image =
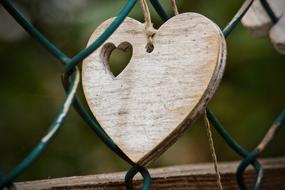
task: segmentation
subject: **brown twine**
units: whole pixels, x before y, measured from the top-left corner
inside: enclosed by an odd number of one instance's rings
[[[218,164],[217,157],[214,145],[214,143],[212,135],[211,127],[209,121],[207,117],[206,113],[205,111],[204,118],[205,123],[207,130],[207,134],[209,142],[210,149],[213,162],[214,162],[214,167],[216,174],[217,181],[217,185],[219,190],[223,190],[223,186],[222,186],[220,173],[218,168]]]
[[[151,20],[151,17],[147,2],[147,0],[141,0],[141,5],[144,16],[145,22],[145,27],[147,39],[147,44],[146,46],[147,52],[151,52],[153,49],[154,48],[153,43],[153,37],[155,34],[155,29],[153,28],[153,24]]]
[[[178,15],[179,13],[177,5],[176,0],[169,0],[171,1],[171,5],[175,15]]]

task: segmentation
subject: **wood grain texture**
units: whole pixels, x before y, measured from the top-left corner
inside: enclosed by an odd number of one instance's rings
[[[213,190],[217,189],[215,172],[212,163],[205,164],[185,165],[154,169],[149,169],[153,180],[152,189],[161,190]],[[71,177],[25,182],[15,183],[18,190],[75,190],[104,190],[125,190],[124,178],[125,172],[118,172],[120,173],[105,174],[85,176]],[[264,190],[285,190],[285,157],[279,158],[261,160],[264,171],[264,177],[261,189]],[[219,164],[222,180],[224,190],[239,190],[236,180],[235,173],[239,162],[225,162]],[[248,185],[250,185],[254,181],[255,175],[251,167],[245,173],[245,178]],[[135,183],[138,190],[141,183],[141,176],[135,176]]]
[[[149,54],[145,48],[147,42],[144,24],[128,17],[107,41],[83,62],[83,88],[89,107],[105,131],[130,159],[134,162],[145,165],[165,151],[184,131],[194,120],[199,113],[203,111],[217,87],[224,71],[226,52],[225,40],[219,27],[204,16],[194,13],[184,13],[170,19],[159,28],[153,38],[154,44],[154,50]],[[108,64],[108,58],[115,46],[123,50],[131,45],[133,49],[133,55],[127,67],[115,78],[110,71]],[[99,26],[92,35],[89,41],[91,43],[109,26],[113,19],[109,19]]]
[[[261,0],[256,0],[246,14],[242,20],[243,25],[253,34],[258,37],[265,36],[269,36],[277,51],[285,55],[285,1],[283,0],[269,0],[268,2],[274,13],[279,19],[277,23],[274,25],[271,20],[266,11],[263,7],[260,1]]]

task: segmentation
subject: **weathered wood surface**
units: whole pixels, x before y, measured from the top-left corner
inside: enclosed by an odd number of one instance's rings
[[[212,163],[205,164],[185,165],[154,169],[150,169],[150,174],[152,175],[153,183],[152,189],[195,190],[210,190],[217,189],[216,184],[216,178]],[[70,190],[80,189],[85,190],[97,189],[116,190],[125,189],[124,182],[124,178],[125,172],[118,172],[120,173],[105,174],[86,176],[72,177],[26,182],[15,183],[19,190],[39,190],[43,189],[48,190],[54,189],[61,190],[61,189]],[[261,160],[264,170],[264,178],[261,190],[285,190],[285,157],[279,158]],[[224,190],[238,190],[235,176],[235,172],[239,162],[224,162],[219,164]],[[250,184],[253,182],[255,176],[251,168],[246,171],[245,175],[247,183]],[[141,177],[137,175],[135,183],[138,188],[141,184]]]
[[[256,0],[246,14],[242,20],[243,25],[247,28],[256,36],[269,36],[275,47],[280,53],[285,54],[285,1],[283,0],[269,0],[267,1],[274,13],[278,18],[278,22],[274,25],[271,20],[268,14],[262,5],[260,1],[261,0]]]
[[[147,39],[144,24],[130,18],[126,19],[109,39],[83,62],[83,88],[89,107],[105,131],[130,159],[134,162],[145,165],[156,158],[175,142],[178,137],[193,121],[200,112],[204,111],[205,107],[217,88],[223,73],[225,64],[226,50],[225,40],[219,27],[204,16],[194,13],[184,13],[171,18],[159,28],[153,38],[154,50],[150,53],[146,52]],[[132,45],[133,53],[130,62],[122,72],[116,77],[110,71],[108,62],[111,52],[117,47],[123,50]],[[89,42],[90,45],[109,26],[113,19],[109,19],[99,26],[93,34]]]

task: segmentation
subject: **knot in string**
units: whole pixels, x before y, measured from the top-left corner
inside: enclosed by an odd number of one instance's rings
[[[147,39],[146,49],[149,53],[154,49],[153,40],[153,36],[155,35],[156,31],[153,26],[153,24],[151,20],[151,17],[147,2],[147,0],[141,0],[141,5],[145,21],[145,28]]]

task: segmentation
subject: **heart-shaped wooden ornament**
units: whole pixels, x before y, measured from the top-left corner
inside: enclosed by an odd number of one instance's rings
[[[153,38],[154,48],[152,52],[148,53],[145,48],[147,40],[144,24],[128,17],[107,41],[83,61],[83,88],[89,107],[104,130],[120,148],[132,161],[141,165],[145,165],[159,156],[190,126],[199,113],[203,111],[218,86],[224,70],[226,54],[226,44],[222,33],[218,26],[206,17],[195,13],[184,13],[171,18],[159,28]],[[116,78],[109,70],[108,59],[113,49],[117,47],[123,50],[129,46],[133,47],[133,54],[129,64]],[[100,34],[110,25],[114,18],[106,21],[97,28],[89,40],[89,44],[95,41]]]

